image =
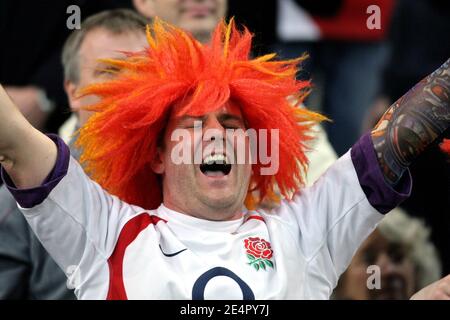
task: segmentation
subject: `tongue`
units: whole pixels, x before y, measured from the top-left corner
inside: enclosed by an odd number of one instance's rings
[[[207,176],[212,177],[224,176],[224,173],[221,171],[205,171],[205,173],[203,173]]]

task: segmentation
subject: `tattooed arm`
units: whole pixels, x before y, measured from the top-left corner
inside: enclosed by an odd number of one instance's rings
[[[450,126],[450,58],[438,69],[417,84],[389,108],[376,125],[371,134],[375,150],[386,181],[391,185],[395,186],[408,166],[433,142]]]

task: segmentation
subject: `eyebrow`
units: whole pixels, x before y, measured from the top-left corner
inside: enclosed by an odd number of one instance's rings
[[[244,124],[244,121],[242,117],[236,115],[228,114],[222,114],[218,116],[218,120],[222,122],[223,121],[231,120],[235,120],[240,122]]]
[[[206,116],[193,116],[185,115],[181,117],[180,116],[179,121],[196,120],[200,120],[202,121],[206,119]]]
[[[119,57],[113,57],[107,58],[109,57],[100,58],[96,59],[94,67],[95,72],[96,71],[101,71],[114,68],[115,69],[119,70],[122,69],[118,66],[111,64],[110,64],[107,62],[102,61],[102,59],[110,59],[120,61],[126,61],[126,57],[121,57],[123,56]]]

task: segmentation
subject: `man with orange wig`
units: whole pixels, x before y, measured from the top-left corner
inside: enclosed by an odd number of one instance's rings
[[[209,45],[203,45],[181,30],[156,20],[147,32],[148,48],[145,52],[127,53],[127,60],[105,60],[121,73],[111,81],[87,87],[83,93],[101,96],[101,101],[88,109],[96,112],[81,130],[78,142],[83,151],[81,160],[93,180],[88,178],[79,164],[69,156],[67,148],[60,139],[39,133],[24,120],[3,90],[0,91],[0,159],[3,177],[29,223],[45,247],[64,270],[74,265],[75,292],[80,299],[297,299],[328,298],[357,248],[387,212],[408,196],[412,184],[407,167],[427,146],[436,141],[450,125],[449,86],[449,62],[421,82],[391,107],[372,133],[364,136],[310,188],[302,188],[303,173],[307,165],[305,154],[307,142],[313,138],[312,126],[325,118],[297,106],[309,90],[309,83],[296,80],[297,65],[303,60],[276,61],[273,54],[251,59],[250,52],[252,35],[246,30],[240,31],[232,23],[218,25]],[[262,210],[259,205],[263,200],[278,203],[273,211]],[[274,191],[275,186],[285,199],[279,202]],[[260,155],[270,149],[270,161]]]

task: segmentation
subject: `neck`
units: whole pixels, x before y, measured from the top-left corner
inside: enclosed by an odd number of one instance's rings
[[[211,208],[207,206],[203,205],[199,206],[194,210],[185,206],[181,206],[169,201],[164,200],[163,202],[164,206],[171,210],[187,215],[197,218],[206,220],[215,221],[228,221],[240,219],[244,213],[245,209],[241,207],[237,208]]]
[[[194,36],[197,40],[203,44],[208,44],[210,42],[211,38],[211,34],[209,33],[196,33]]]

